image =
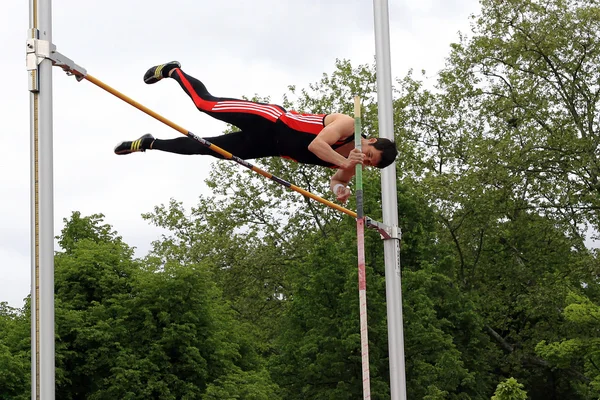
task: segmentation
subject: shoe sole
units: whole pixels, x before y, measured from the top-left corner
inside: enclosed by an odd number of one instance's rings
[[[124,150],[118,151],[116,150],[126,142],[124,140],[116,145],[114,149],[114,153],[118,155],[123,155],[132,153],[134,151],[128,150]]]

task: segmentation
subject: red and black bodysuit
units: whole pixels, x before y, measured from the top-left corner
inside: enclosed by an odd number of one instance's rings
[[[275,156],[288,158],[300,163],[337,168],[336,166],[319,158],[307,148],[324,127],[325,114],[301,114],[294,111],[287,111],[279,105],[254,102],[239,99],[215,97],[209,93],[202,82],[186,74],[180,69],[175,69],[171,75],[191,98],[199,110],[217,119],[233,125],[240,129],[239,131],[214,137],[205,137],[206,140],[242,159],[251,159]],[[219,158],[223,158],[188,136],[175,139],[167,140],[156,139],[151,148],[182,154],[208,154]],[[333,150],[354,140],[353,136],[332,145]]]

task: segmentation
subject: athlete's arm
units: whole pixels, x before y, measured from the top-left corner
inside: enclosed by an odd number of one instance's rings
[[[356,168],[352,167],[348,169],[338,169],[332,177],[330,181],[330,187],[333,192],[337,197],[337,200],[341,202],[341,203],[345,203],[350,196],[351,192],[347,185],[355,174],[355,169]]]
[[[348,115],[340,114],[331,114],[326,117],[325,126],[313,141],[309,144],[308,149],[318,157],[323,160],[336,165],[342,169],[346,169],[354,167],[357,163],[362,163],[364,156],[361,152],[351,152],[348,158],[341,155],[332,148],[332,145],[341,140],[343,140],[354,134],[354,119]]]

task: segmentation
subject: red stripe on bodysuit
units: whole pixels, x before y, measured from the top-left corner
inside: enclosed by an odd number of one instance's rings
[[[218,102],[209,101],[202,99],[196,92],[191,83],[187,80],[183,74],[178,74],[181,81],[187,90],[191,97],[196,107],[202,110],[211,111],[214,106]],[[178,72],[177,68],[174,72]]]
[[[204,99],[198,95],[193,86],[185,77],[183,74],[178,74],[182,83],[190,95],[196,107],[203,111],[206,111],[216,113],[230,113],[235,112],[258,115],[270,121],[275,122],[283,112],[275,107],[243,100],[235,100],[211,101]]]
[[[281,116],[280,119],[284,123],[291,128],[299,131],[316,135],[324,128],[324,122],[325,114],[301,114],[294,111],[290,111]]]

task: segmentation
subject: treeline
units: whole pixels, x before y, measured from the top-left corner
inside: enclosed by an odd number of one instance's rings
[[[433,87],[411,73],[396,82],[394,96],[395,137],[400,153],[397,163],[399,219],[403,234],[401,256],[407,388],[409,399],[597,399],[600,395],[600,295],[598,254],[587,236],[599,232],[600,182],[598,101],[600,97],[600,7],[593,0],[481,0],[481,14],[473,19],[471,34],[452,45],[446,64]],[[138,260],[101,214],[85,216],[75,212],[66,220],[55,259],[57,399],[362,399],[355,221],[220,160],[206,183],[214,192],[189,208],[174,200],[142,216],[151,224],[167,230],[146,257]],[[292,87],[284,105],[299,110],[352,113],[352,95],[363,97],[363,128],[368,135],[377,135],[375,67],[338,61],[335,71],[303,91]],[[372,399],[388,399],[389,388],[383,247],[379,236],[370,231],[365,237]],[[29,398],[29,307],[19,310],[0,306],[0,400]],[[327,184],[331,172],[275,159],[262,162],[264,168],[306,189],[329,196]],[[364,171],[365,214],[381,221],[379,171]]]

